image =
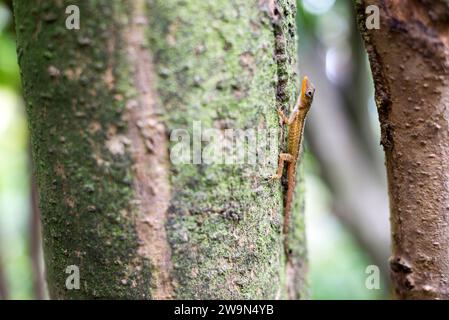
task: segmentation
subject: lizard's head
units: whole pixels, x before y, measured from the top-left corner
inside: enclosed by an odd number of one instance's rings
[[[315,87],[313,85],[309,80],[307,76],[305,76],[302,82],[302,92],[301,96],[304,97],[306,103],[309,107],[312,103],[315,91]]]

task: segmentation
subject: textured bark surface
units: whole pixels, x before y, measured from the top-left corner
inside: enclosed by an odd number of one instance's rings
[[[369,56],[376,88],[376,97],[382,132],[382,143],[386,156],[390,198],[393,254],[390,260],[392,279],[398,299],[449,299],[449,91],[449,2],[445,0],[432,1],[414,0],[374,1],[368,0],[357,3],[359,22]],[[372,4],[380,8],[380,30],[366,30],[365,22],[366,18],[365,7]]]
[[[294,0],[264,1],[200,1],[190,0],[82,1],[40,0],[35,2],[15,1],[15,13],[18,37],[18,51],[30,124],[43,224],[43,237],[49,287],[52,298],[129,298],[152,299],[181,298],[297,298],[305,295],[305,246],[302,210],[295,210],[294,218],[297,227],[290,236],[294,262],[287,278],[282,245],[282,190],[281,185],[265,181],[275,170],[277,163],[277,149],[268,155],[270,162],[256,165],[174,164],[169,161],[170,131],[184,128],[192,134],[192,121],[200,121],[203,128],[265,129],[278,128],[276,105],[286,109],[294,103],[297,85],[296,64],[295,9]],[[81,30],[65,29],[65,7],[73,4],[78,5],[81,13]],[[66,269],[69,265],[80,266],[81,290],[66,290]],[[303,199],[299,195],[295,206],[300,207]]]

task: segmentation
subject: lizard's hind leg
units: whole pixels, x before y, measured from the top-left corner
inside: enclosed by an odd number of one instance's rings
[[[293,161],[293,157],[291,154],[285,153],[281,153],[279,156],[279,162],[278,166],[277,173],[270,178],[273,179],[279,179],[282,177],[284,165],[285,162],[291,162]]]

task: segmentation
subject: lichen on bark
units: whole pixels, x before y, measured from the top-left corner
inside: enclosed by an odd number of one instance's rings
[[[159,80],[158,91],[164,105],[169,129],[185,128],[191,132],[192,121],[200,121],[204,127],[225,130],[229,128],[240,129],[267,129],[279,126],[275,109],[279,105],[285,108],[295,99],[295,63],[296,59],[295,24],[295,7],[293,1],[222,1],[206,2],[169,0],[171,1],[150,1],[151,41]],[[270,163],[266,165],[172,165],[172,195],[168,227],[175,273],[178,281],[177,291],[180,298],[267,298],[286,297],[285,283],[281,228],[282,222],[282,199],[278,185],[266,182],[266,178],[274,172],[278,154],[269,154]],[[304,242],[297,245],[304,247]]]

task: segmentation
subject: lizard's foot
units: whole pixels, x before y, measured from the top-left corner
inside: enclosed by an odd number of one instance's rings
[[[282,109],[279,107],[277,110],[278,116],[279,116],[279,120],[281,127],[285,122],[286,124],[286,117]]]
[[[269,181],[278,180],[282,177],[282,173],[281,175],[277,174],[275,174],[269,177]]]

